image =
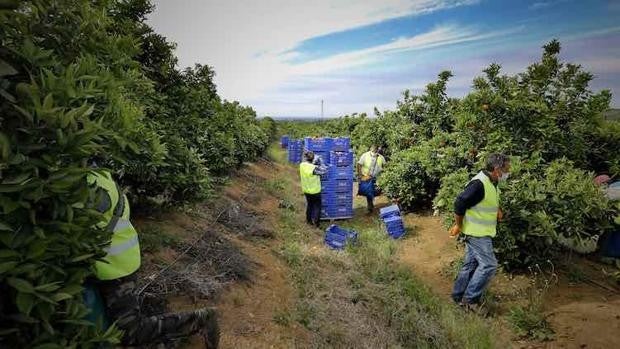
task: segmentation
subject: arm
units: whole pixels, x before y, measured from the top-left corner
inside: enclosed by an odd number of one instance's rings
[[[478,180],[473,180],[466,186],[464,191],[460,194],[455,201],[455,224],[450,230],[450,235],[455,236],[461,232],[465,213],[468,209],[476,205],[484,199],[484,185]]]
[[[363,154],[358,160],[357,164],[356,162],[357,177],[360,178],[362,177],[362,167],[365,160],[365,154]]]

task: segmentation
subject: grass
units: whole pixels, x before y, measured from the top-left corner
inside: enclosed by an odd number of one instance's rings
[[[525,306],[517,306],[511,309],[508,319],[516,333],[521,337],[543,341],[552,340],[554,336],[554,332],[542,311],[542,308],[537,304],[530,303]]]
[[[341,225],[359,231],[358,242],[355,246],[349,246],[345,252],[330,251],[323,246],[320,232],[305,225],[300,213],[287,210],[279,210],[279,237],[283,243],[277,254],[288,265],[298,295],[296,304],[289,317],[275,316],[274,321],[281,324],[289,320],[296,321],[313,333],[313,347],[394,347],[417,348],[491,348],[504,345],[497,344],[492,325],[484,319],[464,312],[450,302],[437,296],[408,270],[394,259],[398,243],[387,237],[378,221],[370,225],[352,219]],[[286,174],[281,174],[271,183],[282,183],[284,188],[278,187],[280,197],[302,207],[304,201],[290,193],[298,192],[294,178],[286,178]],[[272,148],[269,153],[275,161],[284,161],[284,152],[277,148]]]
[[[552,340],[554,337],[554,332],[547,320],[547,315],[544,314],[544,304],[545,296],[552,284],[557,281],[557,276],[555,273],[553,265],[551,265],[551,272],[547,275],[542,269],[537,264],[535,269],[532,273],[534,277],[533,283],[529,288],[527,292],[527,304],[515,306],[511,309],[508,316],[508,322],[512,325],[513,329],[520,337],[542,341]]]
[[[149,224],[140,229],[140,244],[142,251],[152,253],[159,251],[163,247],[174,247],[178,245],[181,241],[179,237],[171,234],[164,230],[160,226],[153,224]]]

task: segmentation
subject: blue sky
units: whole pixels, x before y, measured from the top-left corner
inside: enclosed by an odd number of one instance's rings
[[[156,10],[149,19],[154,28],[176,43],[180,66],[189,66],[196,62],[214,66],[219,93],[225,98],[238,100],[255,108],[260,115],[289,116],[315,116],[320,114],[320,100],[325,100],[325,116],[337,116],[357,112],[372,113],[374,106],[380,110],[393,109],[403,90],[409,89],[418,94],[441,70],[450,69],[455,75],[449,84],[449,94],[458,97],[468,93],[473,79],[491,62],[500,63],[506,73],[518,73],[541,55],[541,45],[556,37],[563,45],[562,58],[580,64],[596,76],[591,86],[595,90],[606,88],[614,93],[613,106],[620,106],[620,1],[548,0],[485,0],[389,0],[377,1],[347,0],[228,0],[155,0]]]

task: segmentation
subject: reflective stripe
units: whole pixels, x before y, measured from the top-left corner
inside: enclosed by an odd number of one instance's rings
[[[486,220],[473,217],[466,215],[465,214],[464,220],[469,222],[482,225],[495,226],[496,224],[496,219],[495,216],[493,220]]]
[[[479,212],[491,213],[495,213],[498,211],[498,207],[497,206],[493,207],[485,207],[479,206],[475,206],[471,208],[468,210]]]
[[[113,229],[113,232],[117,232],[132,226],[130,221],[125,219],[119,219]]]
[[[104,250],[107,252],[108,256],[112,256],[120,254],[138,245],[138,237],[139,236],[135,235],[133,237],[121,244],[115,246],[111,246]]]

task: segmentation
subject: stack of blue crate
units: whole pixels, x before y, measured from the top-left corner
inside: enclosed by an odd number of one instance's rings
[[[387,207],[380,209],[380,216],[384,223],[386,227],[387,232],[390,237],[397,239],[401,237],[405,234],[405,230],[399,208],[397,205],[392,205]]]
[[[352,244],[356,242],[357,238],[357,232],[343,229],[336,225],[332,224],[326,229],[324,241],[329,248],[334,249],[341,250],[345,248],[347,244]]]
[[[287,149],[288,147],[289,138],[291,138],[287,135],[282,135],[280,141],[281,148]]]
[[[287,147],[288,153],[288,161],[292,163],[297,164],[301,163],[303,154],[303,142],[300,140],[289,139]]]
[[[330,163],[327,175],[322,182],[322,211],[321,218],[326,220],[352,218],[353,216],[353,180],[354,176],[353,165],[353,153],[349,149],[349,138],[336,138],[332,140],[329,155]]]
[[[320,138],[304,137],[304,149],[308,151],[312,151],[315,155],[321,158],[323,164],[330,164],[329,152],[332,146],[332,138],[324,137]]]

